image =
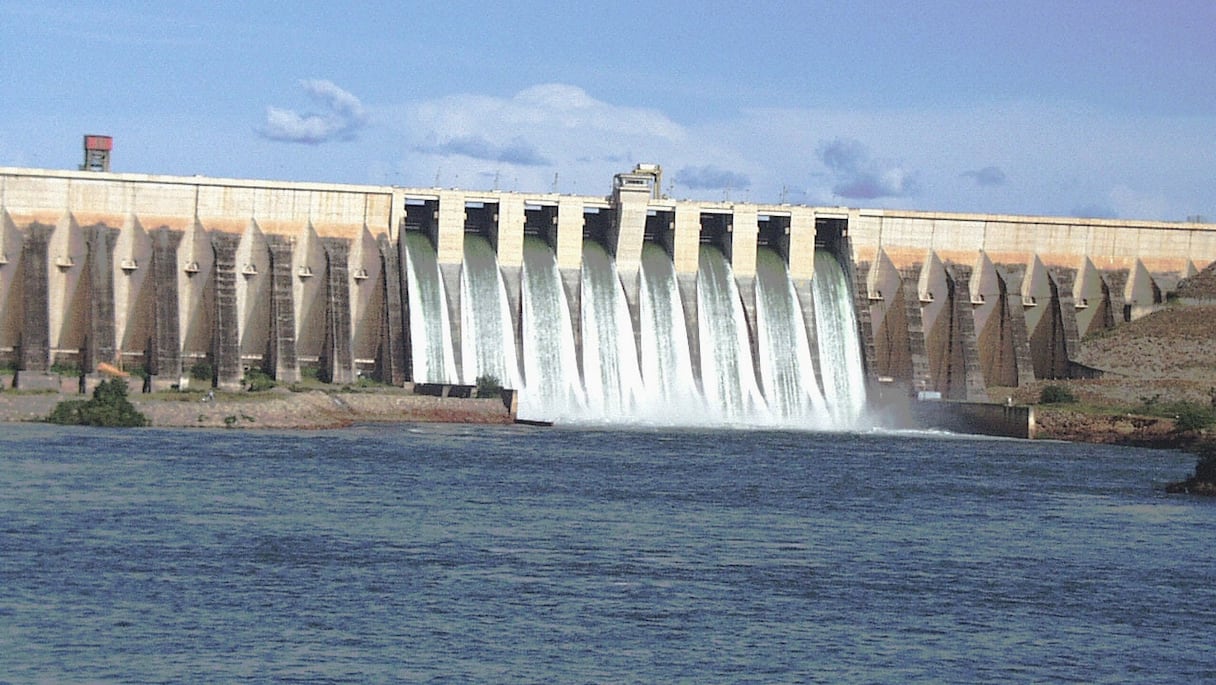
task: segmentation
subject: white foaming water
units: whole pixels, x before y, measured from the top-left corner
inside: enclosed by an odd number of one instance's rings
[[[461,276],[462,359],[463,383],[474,384],[481,376],[493,376],[506,388],[521,388],[511,315],[502,278],[493,248],[483,236],[468,234],[464,241],[464,260]]]
[[[815,322],[809,328],[784,262],[774,251],[761,247],[757,253],[756,300],[756,340],[759,359],[752,358],[747,319],[729,263],[717,248],[702,245],[697,283],[697,326],[702,377],[699,384],[693,369],[688,327],[671,258],[656,244],[643,247],[639,293],[640,359],[624,291],[610,255],[595,241],[584,242],[581,293],[582,375],[573,321],[552,250],[537,238],[525,239],[520,311],[523,359],[517,359],[511,313],[494,251],[485,238],[467,235],[461,278],[463,377],[457,379],[444,287],[431,243],[423,234],[404,234],[414,378],[421,382],[474,382],[487,374],[519,392],[521,418],[556,421],[691,425],[783,426],[817,429],[855,429],[865,409],[863,362],[850,288],[841,265],[831,253],[817,249],[812,287]],[[823,388],[816,381],[810,346],[818,346]]]
[[[627,302],[613,262],[602,246],[592,241],[584,241],[582,277],[582,317],[583,363],[588,415],[600,420],[630,420],[637,417],[638,399],[644,394]]]
[[[716,414],[722,422],[732,424],[769,423],[770,414],[757,385],[751,357],[746,321],[737,287],[727,260],[716,247],[701,245],[698,280],[698,322],[700,338],[702,379],[708,410]]]
[[[458,381],[451,341],[451,330],[443,281],[440,276],[434,247],[425,234],[407,230],[403,235],[405,247],[405,267],[407,272],[409,325],[413,377],[416,382],[451,383]]]
[[[761,247],[757,252],[757,315],[759,366],[765,396],[774,421],[780,424],[791,424],[823,428],[831,427],[824,398],[815,379],[804,317],[784,260],[773,250]]]
[[[825,395],[829,400],[829,409],[835,427],[844,428],[855,426],[866,408],[864,365],[850,288],[844,271],[837,259],[828,250],[816,249],[815,254],[814,276],[812,283],[816,314],[818,344]]]
[[[520,389],[518,414],[523,418],[541,420],[586,419],[585,398],[580,380],[577,355],[567,300],[553,252],[538,238],[526,237],[524,241],[524,261],[522,273],[522,325],[524,345],[524,369],[526,384]]]
[[[642,278],[640,311],[642,339],[642,374],[646,391],[643,403],[645,414],[652,421],[677,425],[690,425],[705,422],[705,402],[698,390],[692,367],[687,325],[671,259],[662,248],[654,244],[645,244],[642,253]]]

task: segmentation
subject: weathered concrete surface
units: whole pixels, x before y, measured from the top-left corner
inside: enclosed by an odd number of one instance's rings
[[[910,412],[914,425],[927,428],[935,428],[962,433],[1026,439],[1036,438],[1036,411],[1034,407],[1023,405],[1009,405],[975,402],[942,401],[916,401],[910,404]]]
[[[608,197],[299,183],[0,168],[0,359],[18,365],[31,379],[56,363],[157,367],[158,385],[190,385],[189,367],[204,360],[215,368],[219,387],[235,387],[246,366],[266,367],[283,381],[299,377],[302,367],[322,368],[336,379],[386,369],[394,382],[408,380],[409,333],[385,333],[385,326],[404,326],[409,297],[396,247],[404,230],[424,230],[433,242],[447,289],[458,363],[461,358],[459,282],[465,232],[482,232],[498,250],[514,319],[519,321],[522,241],[526,227],[544,224],[539,232],[555,251],[578,339],[579,274],[583,236],[602,241],[615,256],[632,315],[637,319],[640,252],[646,240],[661,243],[673,261],[687,315],[695,322],[695,281],[700,245],[706,240],[726,253],[743,292],[754,273],[760,241],[783,256],[796,285],[812,278],[815,246],[833,248],[857,276],[857,302],[870,376],[959,398],[982,399],[985,388],[1073,374],[1079,339],[1161,308],[1179,281],[1216,262],[1216,225],[924,212],[671,200],[652,188],[622,184]],[[529,351],[517,324],[517,350]]]

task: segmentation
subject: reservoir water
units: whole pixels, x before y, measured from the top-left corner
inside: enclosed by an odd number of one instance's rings
[[[1214,502],[1164,494],[1163,485],[1189,474],[1194,458],[1176,453],[1056,443],[983,440],[935,435],[443,426],[379,426],[329,432],[113,430],[6,424],[0,432],[0,682],[576,682],[580,683],[895,682],[1198,682],[1216,679],[1210,648],[1216,629],[1216,566],[1213,551]]]

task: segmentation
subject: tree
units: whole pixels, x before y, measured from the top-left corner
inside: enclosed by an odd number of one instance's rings
[[[48,418],[49,422],[64,425],[81,425],[115,427],[137,427],[149,425],[146,417],[131,404],[127,397],[127,384],[125,380],[117,378],[103,381],[94,389],[93,398],[87,401],[79,400],[72,400],[59,403]]]

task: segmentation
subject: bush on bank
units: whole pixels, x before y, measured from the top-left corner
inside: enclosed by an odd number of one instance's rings
[[[1042,404],[1052,404],[1073,403],[1077,403],[1077,397],[1067,387],[1059,385],[1048,385],[1042,388],[1039,401]]]
[[[109,427],[139,427],[149,425],[146,417],[136,409],[127,398],[127,382],[121,378],[102,381],[94,391],[93,398],[89,400],[72,400],[60,402],[48,417],[49,422],[61,425],[83,425]]]

